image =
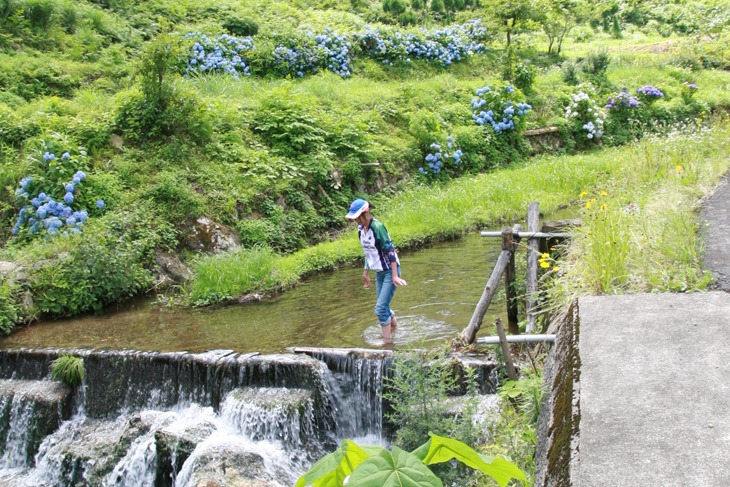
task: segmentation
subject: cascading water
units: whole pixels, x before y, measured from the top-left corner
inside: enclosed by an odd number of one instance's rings
[[[349,438],[362,440],[370,444],[380,445],[387,443],[383,436],[383,403],[381,395],[383,388],[383,378],[385,374],[386,361],[381,357],[363,357],[347,355],[343,357],[331,356],[318,358],[325,360],[331,368],[331,373],[325,375],[335,409],[336,427],[334,433],[337,439]]]
[[[228,486],[255,484],[272,487],[290,486],[315,461],[345,438],[368,438],[367,443],[383,443],[381,398],[384,363],[382,358],[351,358],[325,363],[305,355],[239,355],[228,352],[200,354],[170,354],[74,351],[84,358],[86,373],[83,386],[73,391],[48,380],[48,365],[60,352],[0,351],[0,375],[14,380],[0,380],[0,440],[5,439],[0,466],[0,484],[12,487],[88,485],[93,486],[156,486],[187,487],[211,479]],[[56,423],[52,428],[33,428],[29,423],[38,420],[40,410],[55,411]],[[49,389],[45,394],[28,394],[31,382],[34,389]],[[36,445],[31,437],[39,437]]]
[[[227,486],[252,485],[267,487],[289,487],[315,461],[348,437],[363,445],[387,444],[383,423],[383,381],[387,374],[390,354],[382,351],[360,350],[303,351],[297,354],[262,355],[217,351],[202,354],[105,351],[0,350],[0,485],[11,487],[64,486],[188,487],[211,481]],[[49,364],[62,353],[71,353],[84,359],[84,384],[74,390],[49,380]],[[482,362],[481,373],[486,378],[494,371],[491,364]],[[478,367],[477,361],[472,360],[467,367]]]
[[[29,434],[32,428],[32,422],[34,415],[34,406],[24,397],[16,395],[10,398],[4,396],[0,404],[0,408],[3,412],[2,416],[7,416],[7,423],[3,425],[2,435],[5,439],[5,449],[0,460],[0,468],[19,468],[26,467],[32,458],[32,453],[28,459],[29,439]]]

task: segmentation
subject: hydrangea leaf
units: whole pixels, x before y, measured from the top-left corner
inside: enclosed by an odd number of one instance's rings
[[[470,467],[481,471],[489,475],[502,487],[506,486],[510,479],[526,480],[524,473],[514,464],[502,458],[491,458],[480,454],[467,445],[457,440],[440,436],[430,433],[431,438],[428,443],[428,451],[422,461],[427,465],[445,462],[455,459]],[[419,454],[423,453],[424,445],[417,450]]]
[[[372,456],[386,449],[382,447],[360,447],[350,440],[344,440],[339,448],[334,452],[322,458],[318,461],[301,477],[297,480],[296,487],[341,487],[344,483],[344,479],[348,476],[365,460]]]
[[[422,462],[416,455],[402,450],[394,446],[392,452],[384,450],[377,455],[363,461],[350,477],[347,487],[442,487],[442,482]]]

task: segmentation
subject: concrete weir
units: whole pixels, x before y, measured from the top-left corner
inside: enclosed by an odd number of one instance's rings
[[[552,391],[541,412],[537,457],[536,486],[559,486],[600,487],[657,485],[724,487],[730,484],[730,364],[730,295],[724,291],[688,294],[644,294],[582,298],[564,321],[558,342],[551,355],[552,364],[546,370],[546,382]]]

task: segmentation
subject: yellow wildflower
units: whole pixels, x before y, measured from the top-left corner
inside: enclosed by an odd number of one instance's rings
[[[542,253],[541,255],[541,259],[548,259],[550,256],[550,254],[548,253]]]
[[[682,165],[677,165],[676,168],[676,170],[678,173],[683,171],[683,169]]]
[[[592,204],[591,201],[587,201],[589,202],[586,202],[585,207],[589,209],[590,209]]]
[[[600,208],[600,210],[606,210],[607,207],[606,204],[602,204]]]
[[[561,269],[557,266],[554,266],[552,270],[555,272],[557,272]]]
[[[546,261],[540,261],[540,266],[543,268],[548,268],[550,267],[550,263]]]
[[[587,194],[588,193],[584,191],[580,193],[580,197],[582,198],[586,196]]]
[[[603,196],[607,196],[607,192],[604,190],[600,192],[600,195]]]

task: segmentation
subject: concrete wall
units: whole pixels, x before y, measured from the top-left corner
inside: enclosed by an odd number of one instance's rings
[[[554,319],[551,323],[549,332],[557,335],[555,344],[550,352],[544,368],[543,387],[546,389],[539,417],[537,445],[535,456],[536,466],[534,487],[565,487],[579,485],[572,472],[577,464],[577,451],[580,416],[579,391],[580,371],[580,361],[578,344],[580,324],[577,301],[564,313]]]

